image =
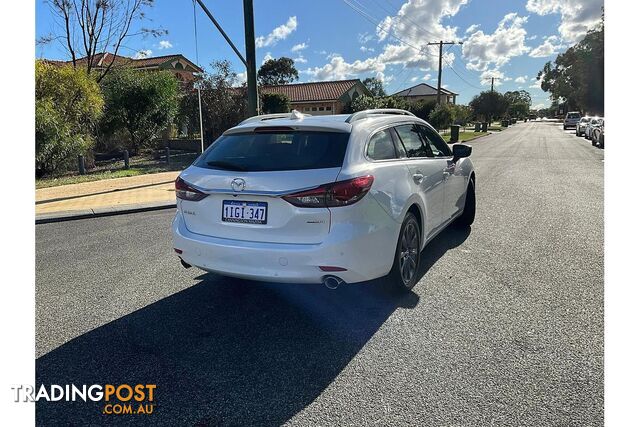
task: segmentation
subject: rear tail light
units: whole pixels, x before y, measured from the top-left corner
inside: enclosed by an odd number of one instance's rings
[[[175,182],[175,187],[176,197],[183,200],[193,201],[197,201],[201,200],[208,195],[194,188],[185,182],[182,178],[178,177]]]
[[[369,175],[347,180],[323,185],[316,188],[284,196],[283,199],[295,206],[300,207],[333,207],[346,206],[355,203],[364,197],[371,187],[374,180],[374,176]]]

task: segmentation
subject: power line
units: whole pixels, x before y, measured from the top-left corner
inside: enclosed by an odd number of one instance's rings
[[[356,0],[343,0],[344,3],[365,19],[378,28],[380,20],[372,16],[363,10],[364,6]],[[401,43],[412,48],[422,54],[439,57],[439,62],[443,60],[442,55],[435,55],[429,52],[428,49],[416,47],[416,46],[404,40],[393,33],[390,29],[395,29],[395,25],[392,24],[389,30],[385,30],[387,34]],[[448,60],[444,59],[446,64],[456,75],[464,83],[471,87],[480,90],[484,89],[469,82],[463,77],[458,72]],[[430,34],[426,29],[418,25],[407,17],[407,19],[420,29]],[[441,64],[439,67],[439,79],[441,79]],[[439,42],[432,43],[428,43],[427,46],[430,45],[439,44]],[[352,1],[356,2],[361,8],[350,2]],[[449,42],[447,44],[460,44],[462,43]],[[451,49],[451,45],[447,50],[447,52]],[[437,94],[440,95],[440,87]],[[393,6],[389,1],[386,2]],[[374,0],[376,4],[380,5]],[[408,77],[404,79],[406,81]]]

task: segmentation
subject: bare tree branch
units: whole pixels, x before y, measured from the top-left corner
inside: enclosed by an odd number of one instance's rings
[[[74,67],[79,65],[80,55],[86,62],[86,70],[88,74],[98,70],[97,80],[101,81],[117,63],[118,53],[124,40],[143,35],[150,34],[154,36],[168,34],[164,29],[134,28],[146,19],[145,9],[154,5],[154,0],[48,0],[55,24],[61,24],[58,29],[60,33],[43,36],[36,42],[41,45],[64,39]],[[99,56],[101,61],[95,61]],[[105,56],[106,52],[112,55]]]

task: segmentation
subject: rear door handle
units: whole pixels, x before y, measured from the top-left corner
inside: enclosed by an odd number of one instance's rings
[[[418,172],[418,173],[413,174],[413,178],[416,183],[419,184],[421,183],[424,177],[424,175],[423,174]]]

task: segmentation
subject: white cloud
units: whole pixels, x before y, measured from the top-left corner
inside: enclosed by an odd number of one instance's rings
[[[149,57],[153,54],[152,50],[146,49],[148,50],[141,50],[137,52],[134,56],[134,59],[141,59]]]
[[[566,47],[560,43],[560,38],[557,36],[551,36],[547,37],[543,43],[531,51],[529,55],[531,57],[538,58],[551,56],[558,53],[560,49]]]
[[[598,24],[601,18],[603,4],[605,0],[528,0],[526,6],[527,11],[543,16],[549,14],[561,14],[561,23],[558,29],[559,33],[565,41],[574,43],[580,40],[586,33],[591,28]]]
[[[381,53],[365,59],[348,62],[340,55],[329,57],[330,62],[322,66],[305,70],[306,73],[317,79],[343,78],[365,72],[373,72],[384,73],[385,68],[394,64],[401,64],[406,67],[427,70],[437,68],[438,58],[438,46],[426,46],[427,40],[458,40],[457,27],[444,26],[441,21],[458,13],[462,5],[466,4],[468,0],[406,0],[396,15],[386,17],[379,23],[376,31],[379,41],[388,41]],[[452,63],[455,58],[454,52],[447,52],[444,56],[445,63]],[[362,45],[368,40],[368,34],[358,35]]]
[[[297,56],[299,57],[294,58],[294,61],[297,63],[302,64],[306,64],[308,62],[306,58],[302,55],[301,54]]]
[[[352,63],[346,62],[342,56],[336,55],[331,58],[330,62],[320,67],[309,68],[303,72],[319,80],[337,80],[349,78],[361,73],[368,72],[383,72],[385,67],[384,64],[377,62],[376,58],[369,58],[363,61],[357,60]]]
[[[374,50],[374,48],[370,48],[365,46],[361,46],[360,49],[360,51],[365,52],[373,52]]]
[[[520,76],[515,78],[514,82],[519,83],[525,83],[528,77],[527,75],[523,76]]]
[[[359,33],[358,36],[358,40],[361,44],[365,44],[372,40],[375,37],[367,32],[363,33]]]
[[[239,72],[241,73],[237,73],[236,79],[236,83],[240,85],[246,83],[247,79],[247,73],[245,72]]]
[[[513,57],[519,56],[527,52],[530,48],[525,46],[526,30],[522,27],[527,21],[527,17],[521,17],[514,13],[509,13],[499,22],[498,26],[493,34],[486,34],[482,31],[478,31],[469,36],[463,46],[463,55],[468,61],[466,67],[471,70],[480,71],[485,71],[492,65],[498,68],[506,64]]]
[[[168,49],[173,47],[172,43],[170,41],[166,40],[161,40],[159,43],[159,48],[160,50],[164,49]]]
[[[547,106],[547,105],[543,103],[539,103],[531,107],[532,108],[530,109],[537,110],[548,107]]]
[[[538,36],[537,35],[533,35],[528,37],[527,36],[526,40],[534,40],[538,38]]]
[[[541,89],[541,86],[542,78],[539,80],[538,80],[535,78],[532,79],[533,83],[529,86],[529,88],[534,89]]]
[[[263,64],[269,60],[274,59],[272,55],[271,56],[271,52],[267,52],[264,57],[262,63]]]
[[[266,36],[260,36],[255,40],[255,44],[257,48],[261,48],[275,45],[278,41],[286,39],[292,32],[296,30],[297,26],[297,17],[292,15],[285,24],[279,26],[274,29]]]
[[[308,46],[307,44],[303,42],[303,43],[296,44],[291,48],[291,52],[298,52],[308,48]]]
[[[470,26],[465,30],[465,34],[473,33],[474,32],[480,28],[480,25],[476,24],[474,24]]]

